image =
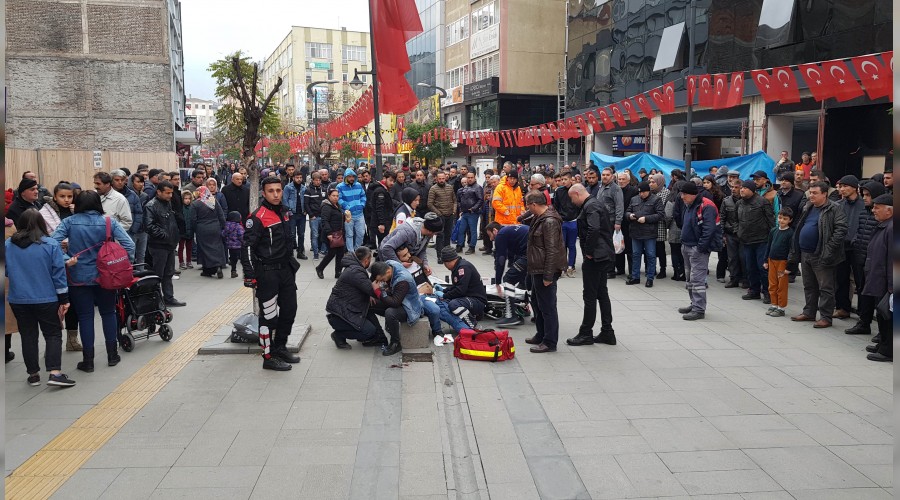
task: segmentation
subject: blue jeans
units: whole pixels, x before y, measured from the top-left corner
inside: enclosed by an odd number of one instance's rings
[[[71,307],[75,309],[79,322],[80,337],[85,349],[94,348],[95,337],[94,320],[94,311],[95,305],[100,313],[103,332],[106,342],[117,342],[118,327],[115,309],[116,298],[115,291],[103,289],[99,286],[70,286],[69,291]]]
[[[768,286],[768,273],[763,267],[765,261],[767,250],[767,242],[762,242],[753,244],[743,244],[742,249],[744,260],[744,267],[749,284],[749,294],[759,294],[761,290],[766,294]],[[762,281],[764,277],[766,281],[766,286],[762,288]]]
[[[474,213],[465,213],[461,215],[462,224],[459,229],[459,233],[457,241],[457,245],[461,246],[465,245],[466,239],[466,235],[468,232],[469,238],[468,247],[474,250],[477,242],[478,223],[480,214]]]
[[[317,217],[309,219],[310,235],[312,251],[314,255],[319,255],[320,251],[324,254],[328,249],[320,248],[319,235],[321,219]]]
[[[573,268],[576,260],[577,223],[577,221],[569,221],[567,222],[563,222],[562,226],[564,243],[568,253],[568,266]]]
[[[438,304],[441,300],[439,299],[436,301],[427,300],[428,297],[436,297],[432,295],[422,297],[424,313],[422,314],[428,319],[432,334],[436,335],[440,335],[442,331],[441,320],[441,310]]]
[[[134,242],[135,244],[135,257],[134,264],[141,264],[145,263],[145,257],[147,245],[147,241],[148,235],[146,232],[142,232],[134,234],[129,234]]]
[[[366,226],[364,218],[362,214],[355,216],[353,216],[350,222],[345,222],[345,241],[347,250],[351,252],[355,251],[358,247],[362,245],[366,232]]]
[[[484,304],[477,300],[464,297],[463,298],[453,299],[449,301],[443,300],[439,300],[437,304],[440,309],[440,319],[449,325],[457,334],[462,330],[470,327],[456,315],[452,311],[460,307],[468,309],[471,315],[480,316],[484,311]]]
[[[636,239],[632,238],[632,273],[631,278],[637,281],[640,277],[640,273],[642,257],[644,254],[646,257],[646,277],[649,281],[655,278],[656,270],[656,239]]]

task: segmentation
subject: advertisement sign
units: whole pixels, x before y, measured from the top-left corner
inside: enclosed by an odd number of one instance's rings
[[[646,141],[646,137],[642,135],[638,136],[634,135],[618,135],[613,137],[613,142],[612,146],[614,151],[645,151]]]
[[[94,169],[98,170],[102,169],[102,151],[98,150],[94,150],[93,153],[93,165]]]
[[[463,102],[464,90],[464,85],[459,86],[448,89],[448,97],[441,99],[441,106],[444,107],[450,106],[455,104],[459,104]]]
[[[493,26],[470,35],[470,58],[476,58],[493,51],[499,50],[500,44],[499,24]]]
[[[464,100],[467,101],[487,97],[498,94],[499,90],[499,77],[491,77],[466,85],[464,89]]]
[[[313,69],[327,70],[331,69],[331,63],[327,62],[311,62],[310,64],[310,68]]]

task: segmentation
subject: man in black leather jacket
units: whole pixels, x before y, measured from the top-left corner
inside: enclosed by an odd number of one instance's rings
[[[612,324],[612,316],[611,303],[607,286],[607,270],[615,255],[612,239],[613,225],[608,213],[600,200],[591,196],[583,185],[575,184],[568,191],[571,201],[581,208],[577,221],[579,239],[584,260],[582,266],[584,309],[583,321],[576,336],[567,340],[567,344],[575,346],[599,343],[615,345],[616,340]],[[597,336],[593,337],[593,328],[596,321],[596,311],[599,302],[601,317],[601,330]]]
[[[145,227],[148,235],[147,242],[147,253],[153,272],[162,279],[162,286],[165,305],[170,306],[186,306],[184,302],[177,301],[174,296],[173,279],[175,272],[175,256],[174,252],[177,247],[180,235],[172,203],[174,187],[169,181],[162,181],[157,184],[154,198],[148,202],[144,209]]]

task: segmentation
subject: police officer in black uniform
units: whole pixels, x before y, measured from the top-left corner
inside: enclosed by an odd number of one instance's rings
[[[245,232],[241,257],[244,274],[244,286],[254,288],[259,305],[259,336],[264,358],[263,369],[286,371],[292,368],[289,363],[298,363],[301,359],[287,351],[286,344],[295,318],[297,307],[297,289],[294,277],[300,266],[293,254],[294,244],[288,223],[291,216],[290,210],[282,205],[282,185],[278,177],[268,177],[262,182],[263,198],[262,205],[249,216],[245,224]]]

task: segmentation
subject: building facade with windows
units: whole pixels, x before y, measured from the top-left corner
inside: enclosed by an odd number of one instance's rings
[[[865,96],[844,102],[814,100],[797,71],[801,101],[795,104],[765,103],[751,78],[747,78],[743,101],[736,107],[721,110],[695,109],[691,145],[685,139],[686,107],[685,74],[691,65],[688,56],[688,2],[680,0],[639,1],[589,0],[570,4],[568,15],[568,42],[567,83],[568,115],[574,115],[633,96],[671,81],[676,87],[676,112],[637,122],[610,133],[596,134],[585,139],[585,161],[591,150],[606,154],[622,155],[621,144],[645,144],[649,152],[680,160],[689,146],[694,159],[713,159],[763,150],[776,160],[784,149],[798,162],[803,151],[818,151],[821,166],[832,180],[847,173],[868,177],[878,160],[892,149],[890,105],[886,98],[872,101]],[[811,2],[788,0],[709,0],[696,3],[695,74],[731,73],[852,57],[892,50],[892,2],[885,0],[826,0]],[[662,43],[667,29],[675,31],[674,43]]]
[[[267,96],[280,76],[283,80],[279,91],[273,101],[278,107],[284,130],[296,132],[313,128],[316,111],[320,123],[339,115],[357,100],[361,93],[352,89],[348,83],[353,79],[355,70],[366,71],[371,69],[370,33],[364,32],[294,26],[274,51],[265,60],[262,66],[263,89]],[[307,94],[307,86],[313,81],[338,80],[335,84],[318,86],[315,91]],[[370,80],[369,75],[359,75],[365,82]]]
[[[441,104],[441,116],[449,128],[465,130],[500,130],[522,127],[557,119],[558,76],[564,71],[565,29],[565,0],[445,0],[444,5],[444,36],[445,71],[442,76],[448,95]],[[540,148],[497,148],[485,146],[471,147],[459,144],[452,161],[478,165],[481,169],[498,166],[503,161],[529,160],[539,161],[545,156],[555,156],[555,144]]]
[[[187,123],[186,128],[189,130],[197,130],[204,136],[210,134],[215,127],[215,113],[220,107],[219,102],[197,98],[190,96],[186,99],[185,108],[186,121]]]

